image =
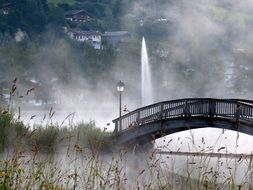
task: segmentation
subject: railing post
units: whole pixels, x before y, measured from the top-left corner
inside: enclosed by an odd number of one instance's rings
[[[236,104],[235,117],[237,122],[238,121],[239,121],[241,113],[241,108],[239,104]]]
[[[212,117],[215,115],[216,109],[216,105],[215,104],[217,103],[212,100],[209,102],[209,116]]]
[[[190,111],[187,99],[185,102],[183,113],[185,117],[191,116],[190,115]]]
[[[163,102],[160,106],[160,118],[162,119],[163,118],[164,104]]]
[[[115,125],[114,133],[118,133],[118,120],[117,122],[116,120]]]
[[[137,115],[137,120],[136,118],[137,125],[139,125],[140,117],[140,110],[138,110]]]

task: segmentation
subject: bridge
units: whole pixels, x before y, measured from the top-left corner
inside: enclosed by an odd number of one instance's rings
[[[187,99],[181,99],[161,102],[137,109],[114,120],[115,128],[113,136],[114,142],[120,145],[126,145],[145,144],[163,136],[187,130],[193,129],[210,127],[231,130],[241,132],[246,134],[253,135],[253,100],[233,99],[223,99],[201,98],[189,98]]]

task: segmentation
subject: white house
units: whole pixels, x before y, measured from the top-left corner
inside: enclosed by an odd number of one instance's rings
[[[95,49],[101,49],[101,36],[102,34],[98,31],[80,31],[71,29],[67,31],[67,33],[71,39],[81,42],[87,42],[91,43],[91,44],[94,48]]]

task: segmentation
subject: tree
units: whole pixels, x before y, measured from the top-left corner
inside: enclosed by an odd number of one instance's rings
[[[58,26],[64,26],[66,23],[64,18],[64,14],[63,10],[59,7],[57,7],[52,4],[49,5],[50,9],[50,10],[48,14],[48,22],[51,23],[52,23]]]

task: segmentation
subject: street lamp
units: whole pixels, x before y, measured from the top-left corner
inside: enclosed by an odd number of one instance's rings
[[[121,117],[122,113],[121,112],[122,110],[121,105],[122,107],[121,102],[121,94],[124,90],[125,84],[120,80],[117,84],[117,90],[119,93],[119,111],[120,123],[119,130],[121,131],[122,130],[122,126]]]

